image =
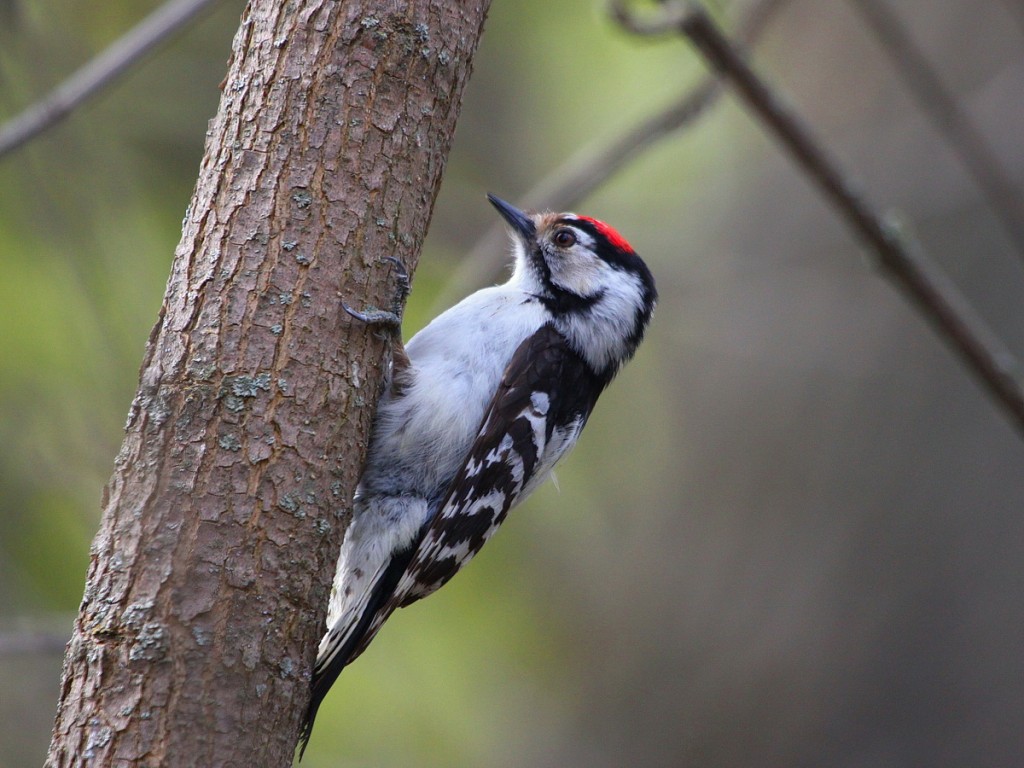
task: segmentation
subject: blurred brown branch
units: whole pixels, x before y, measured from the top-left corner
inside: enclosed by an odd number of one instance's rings
[[[33,104],[0,127],[0,159],[55,125],[83,103],[103,90],[173,34],[183,28],[204,10],[212,6],[216,0],[169,0],[77,71],[46,96]]]
[[[1020,432],[1024,434],[1024,387],[1019,376],[1020,364],[984,323],[962,295],[907,236],[881,217],[851,184],[838,165],[812,133],[751,68],[736,47],[725,36],[698,3],[674,3],[662,5],[658,15],[636,18],[622,0],[616,0],[613,10],[620,24],[638,34],[652,35],[675,31],[686,36],[715,70],[728,79],[746,105],[776,137],[860,238],[870,246],[884,275],[891,279],[967,366],[1013,421]]]
[[[883,0],[851,0],[851,4],[862,16],[879,41],[920,106],[944,136],[971,176],[1005,229],[1020,257],[1024,259],[1024,202],[1014,184],[1003,170],[998,159],[983,135],[944,84],[941,78],[898,17]]]
[[[662,139],[690,125],[715,104],[723,89],[720,78],[710,74],[691,90],[662,110],[646,118],[608,143],[599,147],[589,147],[575,154],[519,197],[525,206],[536,209],[570,209],[590,195],[631,161]],[[500,224],[494,224],[475,244],[434,302],[437,307],[446,307],[472,287],[476,287],[501,268],[504,255],[505,228]],[[737,25],[736,39],[743,45],[754,45],[773,18],[790,0],[754,0],[747,7]]]

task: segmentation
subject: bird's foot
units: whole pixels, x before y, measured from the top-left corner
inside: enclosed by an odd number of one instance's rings
[[[342,309],[352,317],[370,325],[377,326],[395,334],[400,334],[404,304],[410,292],[410,282],[408,272],[400,260],[391,256],[381,259],[392,262],[395,266],[395,277],[398,288],[393,301],[392,309],[388,310],[371,307],[361,311],[357,310],[342,302]]]

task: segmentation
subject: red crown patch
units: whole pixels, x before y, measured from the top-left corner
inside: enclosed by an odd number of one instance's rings
[[[579,216],[579,218],[592,224],[595,228],[613,247],[622,252],[634,252],[634,250],[628,242],[619,232],[609,225],[602,221],[586,216]]]

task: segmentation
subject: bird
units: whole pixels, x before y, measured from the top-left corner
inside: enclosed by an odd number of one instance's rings
[[[601,393],[639,347],[655,310],[657,291],[651,271],[622,235],[601,220],[572,213],[527,212],[489,194],[488,199],[508,225],[513,261],[511,277],[504,284],[481,289],[439,315],[402,346],[400,308],[408,289],[408,275],[397,260],[403,287],[395,311],[343,309],[359,321],[391,330],[392,361],[372,426],[366,463],[354,495],[352,520],[344,536],[329,603],[327,625],[313,669],[311,697],[300,732],[300,759],[307,746],[319,706],[343,669],[365,650],[392,613],[435,592],[464,567],[505,520],[507,513],[539,487],[574,446]]]

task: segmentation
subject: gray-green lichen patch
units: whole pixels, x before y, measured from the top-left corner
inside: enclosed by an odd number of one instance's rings
[[[279,668],[282,674],[282,677],[287,678],[291,677],[294,672],[294,661],[289,657],[284,657],[279,663]]]
[[[201,647],[208,645],[212,638],[212,633],[210,630],[200,627],[192,627],[192,634],[197,645]]]
[[[285,493],[278,502],[279,507],[297,518],[304,518],[306,514],[302,508],[296,494],[292,493]]]
[[[260,391],[268,392],[270,388],[271,378],[270,372],[264,372],[251,377],[242,375],[226,377],[225,384],[230,387],[231,392],[238,397],[249,398],[256,397]]]
[[[143,626],[145,621],[152,613],[155,604],[152,599],[147,599],[129,604],[124,610],[122,614],[120,623],[127,629],[131,631],[140,631]]]
[[[241,450],[241,443],[238,438],[238,437],[232,434],[225,434],[220,437],[218,441],[219,446],[224,449],[229,451],[236,452]]]
[[[97,638],[112,637],[118,636],[123,622],[119,622],[116,612],[116,606],[104,600],[100,600],[93,603],[91,619],[88,624],[90,634]],[[88,586],[85,598],[93,600],[90,596]]]
[[[213,363],[206,362],[204,358],[200,357],[196,357],[189,362],[189,373],[192,378],[198,381],[208,382],[213,378],[217,371],[217,366]]]
[[[228,395],[224,398],[225,406],[229,411],[236,413],[240,412],[245,409],[244,399],[232,395]]]
[[[87,759],[92,759],[96,757],[96,750],[105,748],[109,743],[113,737],[113,729],[107,726],[98,727],[100,722],[96,719],[94,719],[89,722],[90,727],[89,734],[85,748],[82,754],[82,758]]]
[[[125,425],[125,430],[129,429],[132,422],[139,411],[144,413],[152,425],[159,427],[164,423],[171,413],[171,408],[165,393],[159,392],[154,395],[140,393],[136,398],[129,411],[128,419]]]
[[[256,397],[260,392],[269,392],[271,384],[271,373],[259,373],[254,376],[238,375],[225,377],[221,389],[221,396],[227,409],[235,414],[245,409],[245,400]]]
[[[165,657],[167,652],[167,646],[166,631],[162,625],[156,622],[149,622],[143,625],[129,651],[129,661],[136,661],[144,660],[151,661],[159,660]]]

